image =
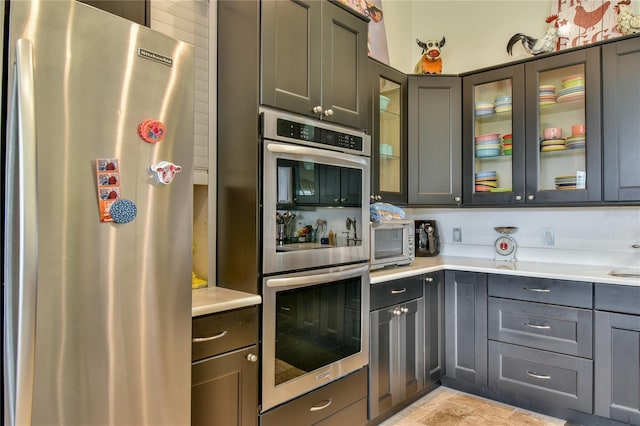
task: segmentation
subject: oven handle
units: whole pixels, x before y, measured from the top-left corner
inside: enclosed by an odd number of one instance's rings
[[[368,159],[364,157],[332,151],[325,149],[319,149],[292,144],[270,143],[267,146],[267,151],[278,154],[288,154],[298,156],[311,156],[317,158],[324,158],[334,161],[338,159],[344,162],[351,163],[355,165],[362,166],[367,164]]]
[[[324,273],[283,278],[271,278],[266,281],[266,286],[270,288],[283,287],[299,287],[337,281],[354,277],[361,275],[369,270],[369,265],[368,264],[355,268],[351,268],[334,272]]]

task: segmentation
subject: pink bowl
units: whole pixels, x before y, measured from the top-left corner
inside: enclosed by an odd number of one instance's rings
[[[544,139],[558,139],[562,137],[562,129],[560,128],[545,128],[543,131],[543,135]]]
[[[585,135],[586,129],[586,128],[584,124],[576,124],[571,127],[573,137],[574,136],[578,136]]]
[[[499,139],[500,134],[484,134],[486,135],[482,135],[475,137],[475,141],[477,142],[481,142],[494,139]]]

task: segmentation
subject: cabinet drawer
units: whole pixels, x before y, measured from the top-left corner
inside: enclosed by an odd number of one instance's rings
[[[599,310],[624,313],[640,315],[640,287],[635,286],[595,284],[595,309]]]
[[[371,296],[370,305],[370,310],[372,311],[422,297],[423,295],[423,275],[412,277],[402,279],[374,284],[370,286],[370,292]]]
[[[506,275],[489,275],[488,280],[488,294],[491,296],[537,302],[578,307],[591,309],[593,304],[592,289],[592,283],[584,282],[526,277]]]
[[[592,358],[592,332],[593,326],[592,311],[588,310],[503,299],[490,297],[488,308],[488,335],[489,339],[572,355],[588,358]]]
[[[499,342],[489,341],[489,387],[508,395],[516,395],[522,400],[527,400],[531,405],[544,406],[551,406],[574,409],[588,413],[592,412],[593,361]]]
[[[257,306],[202,316],[194,318],[192,322],[192,361],[201,359],[251,345],[256,344],[258,339],[258,327]]]
[[[349,425],[365,424],[367,420],[366,404],[367,386],[367,369],[363,368],[357,372],[331,383],[261,415],[260,426],[302,425],[331,424],[346,424],[329,422],[321,423],[346,408],[353,405],[357,413],[352,409],[348,409],[344,412],[350,420]],[[342,418],[341,414],[337,415],[336,419]],[[354,405],[358,400],[360,403]],[[360,402],[364,399],[365,403]]]

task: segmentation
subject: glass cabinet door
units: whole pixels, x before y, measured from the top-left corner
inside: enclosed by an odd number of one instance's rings
[[[372,185],[371,202],[381,201],[396,203],[407,203],[407,173],[406,169],[407,125],[406,111],[407,95],[407,79],[406,75],[382,63],[369,58],[369,66],[370,82],[373,96],[372,133]]]
[[[527,156],[527,202],[569,202],[599,200],[601,184],[600,171],[600,92],[599,57],[593,48],[527,63],[527,88],[529,96],[527,106],[532,106],[527,113],[527,134],[529,146]]]
[[[523,105],[524,99],[523,68],[521,65],[487,72],[471,76],[465,82],[465,124],[467,129],[464,136],[466,173],[465,184],[465,200],[478,204],[509,203],[522,200],[524,181],[523,165],[524,156]]]
[[[380,166],[379,171],[379,190],[382,192],[401,193],[401,156],[402,152],[401,139],[401,88],[400,84],[379,76],[380,93],[379,102],[379,134],[380,138],[379,151]]]

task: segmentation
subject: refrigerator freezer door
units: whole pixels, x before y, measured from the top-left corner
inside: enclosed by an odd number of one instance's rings
[[[75,1],[20,1],[11,3],[8,46],[9,65],[14,66],[16,41],[27,40],[33,47],[34,64],[37,204],[37,239],[37,298],[31,422],[35,425],[109,424],[114,425],[185,425],[190,423],[191,273],[194,57],[193,47]],[[100,223],[95,160],[105,157],[119,160],[120,197],[131,201],[137,208],[137,217],[128,223]],[[146,120],[159,120],[167,129],[159,143],[146,143],[138,133],[138,126]],[[183,169],[170,184],[159,184],[149,167],[164,161],[174,163]],[[8,316],[5,331],[21,327]],[[4,253],[13,255],[16,242],[9,240]],[[8,258],[8,264],[18,264],[25,259]],[[11,205],[13,215],[26,214]],[[16,287],[16,281],[10,277],[6,285]],[[14,76],[10,70],[9,88]],[[9,105],[9,116],[15,112]]]

